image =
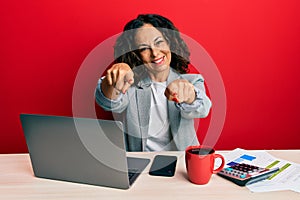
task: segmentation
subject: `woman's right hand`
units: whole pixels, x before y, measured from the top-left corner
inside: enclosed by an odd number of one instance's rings
[[[134,82],[134,74],[132,70],[128,64],[124,63],[116,63],[118,64],[114,64],[111,68],[107,70],[107,73],[105,78],[103,82],[105,84],[101,87],[105,96],[106,96],[111,99],[114,99],[120,92],[125,93],[130,87]]]

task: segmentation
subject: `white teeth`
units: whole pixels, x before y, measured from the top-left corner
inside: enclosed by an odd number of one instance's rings
[[[162,58],[154,61],[152,62],[156,63],[156,64],[161,62],[162,60],[163,62],[163,56]]]

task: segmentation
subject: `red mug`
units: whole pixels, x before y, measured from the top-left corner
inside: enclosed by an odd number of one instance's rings
[[[199,184],[206,184],[210,181],[211,175],[221,171],[224,166],[225,162],[224,158],[221,154],[216,154],[214,149],[206,146],[201,145],[199,146],[191,146],[187,148],[185,152],[185,156],[186,168],[189,179],[192,183]],[[214,165],[215,161],[216,158],[220,158],[222,160],[222,164],[216,169],[214,169]]]

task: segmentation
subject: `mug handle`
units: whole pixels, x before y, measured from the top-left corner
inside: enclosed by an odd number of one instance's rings
[[[223,156],[219,154],[214,154],[214,159],[219,158],[223,161],[222,162],[220,166],[221,167],[217,167],[219,168],[213,170],[214,175],[216,173],[217,173],[222,170],[225,164],[225,160]]]

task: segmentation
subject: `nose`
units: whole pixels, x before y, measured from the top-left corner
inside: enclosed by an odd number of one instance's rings
[[[155,47],[151,47],[151,52],[153,57],[156,57],[158,55],[160,50],[159,49]]]

